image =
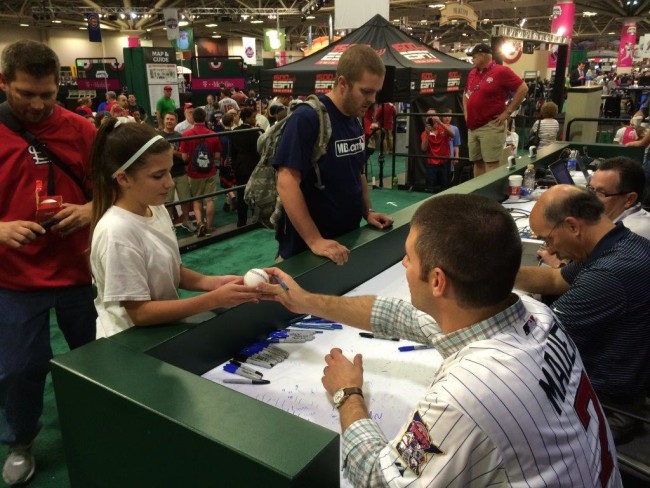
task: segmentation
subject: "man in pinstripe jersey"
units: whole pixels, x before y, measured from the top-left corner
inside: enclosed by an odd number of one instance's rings
[[[632,232],[621,222],[615,224],[606,216],[603,203],[596,194],[575,186],[557,185],[546,191],[537,202],[530,215],[530,227],[539,238],[544,240],[548,251],[573,261],[560,269],[541,267],[522,267],[517,277],[516,287],[529,292],[556,295],[561,295],[551,307],[577,346],[595,390],[600,400],[613,406],[634,411],[641,409],[650,383],[650,311],[650,241]],[[635,420],[615,414],[607,414],[615,441],[620,444],[633,436],[637,428]]]
[[[327,355],[322,382],[338,408],[343,436],[343,470],[354,486],[382,487],[463,486],[563,487],[568,486],[613,488],[622,486],[613,443],[603,412],[587,377],[575,346],[547,307],[530,298],[511,293],[523,251],[517,228],[508,212],[501,205],[483,197],[468,195],[444,195],[425,202],[415,213],[405,248],[404,264],[412,302],[382,297],[336,297],[312,294],[301,289],[286,273],[274,268],[267,271],[286,283],[286,290],[277,285],[261,285],[263,292],[293,311],[321,316],[389,337],[396,336],[434,346],[445,359],[424,396],[415,402],[415,407],[396,439],[388,440],[375,421],[369,418],[363,395],[382,385],[369,385],[363,390],[363,363],[359,353],[350,362],[337,347]]]

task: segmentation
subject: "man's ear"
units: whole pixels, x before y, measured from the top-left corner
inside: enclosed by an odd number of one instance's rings
[[[625,208],[628,209],[634,206],[638,201],[639,197],[638,193],[634,192],[630,192],[627,196],[625,203]]]
[[[440,267],[435,267],[430,271],[429,278],[429,285],[433,296],[438,297],[443,296],[445,293],[449,284],[448,278],[444,271]]]

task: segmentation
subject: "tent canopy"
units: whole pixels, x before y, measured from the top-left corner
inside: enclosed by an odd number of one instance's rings
[[[378,14],[366,23],[343,38],[309,56],[287,65],[262,72],[260,89],[262,96],[270,97],[285,94],[296,96],[329,92],[334,84],[336,70],[339,58],[348,47],[355,44],[369,45],[378,53],[386,66],[387,72],[379,101],[397,101],[408,102],[419,96],[463,91],[471,65],[436,50],[405,33]]]

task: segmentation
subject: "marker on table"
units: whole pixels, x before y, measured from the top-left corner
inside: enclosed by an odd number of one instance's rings
[[[234,359],[243,363],[251,364],[252,365],[269,369],[273,367],[276,363],[272,361],[268,360],[268,358],[257,357],[256,355],[246,355],[242,353],[234,355]]]
[[[418,350],[428,349],[435,348],[433,347],[435,346],[422,344],[422,345],[405,346],[401,346],[398,348],[400,352],[406,352]]]
[[[263,385],[270,384],[270,381],[261,379],[262,380],[256,380],[241,378],[227,378],[222,381],[223,383],[236,384],[242,384]]]
[[[394,341],[399,341],[400,339],[401,338],[393,337],[388,337],[376,336],[372,333],[366,332],[360,332],[359,335],[360,337],[372,339],[374,338],[387,340]]]
[[[253,380],[261,380],[260,376],[254,373],[252,373],[248,370],[245,370],[233,364],[229,363],[224,366],[224,371]]]
[[[241,362],[236,359],[231,359],[230,362],[231,363],[245,371],[258,375],[260,378],[264,375],[262,373],[250,368]]]
[[[285,291],[289,291],[289,289],[285,282],[279,277],[276,275],[274,275],[273,278],[283,289]]]

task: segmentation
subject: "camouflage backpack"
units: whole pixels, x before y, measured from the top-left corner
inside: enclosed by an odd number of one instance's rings
[[[276,151],[282,138],[284,125],[293,112],[282,120],[276,123],[264,134],[260,138],[258,142],[258,151],[260,155],[260,159],[252,173],[244,191],[244,200],[251,207],[258,209],[258,221],[267,228],[275,228],[282,212],[283,207],[277,191],[277,171],[273,166]],[[296,108],[300,110],[302,105],[308,105],[319,114],[319,135],[312,153],[311,162],[316,175],[316,185],[319,190],[323,188],[318,161],[327,151],[327,146],[332,133],[331,122],[325,106],[315,95],[311,95]]]

